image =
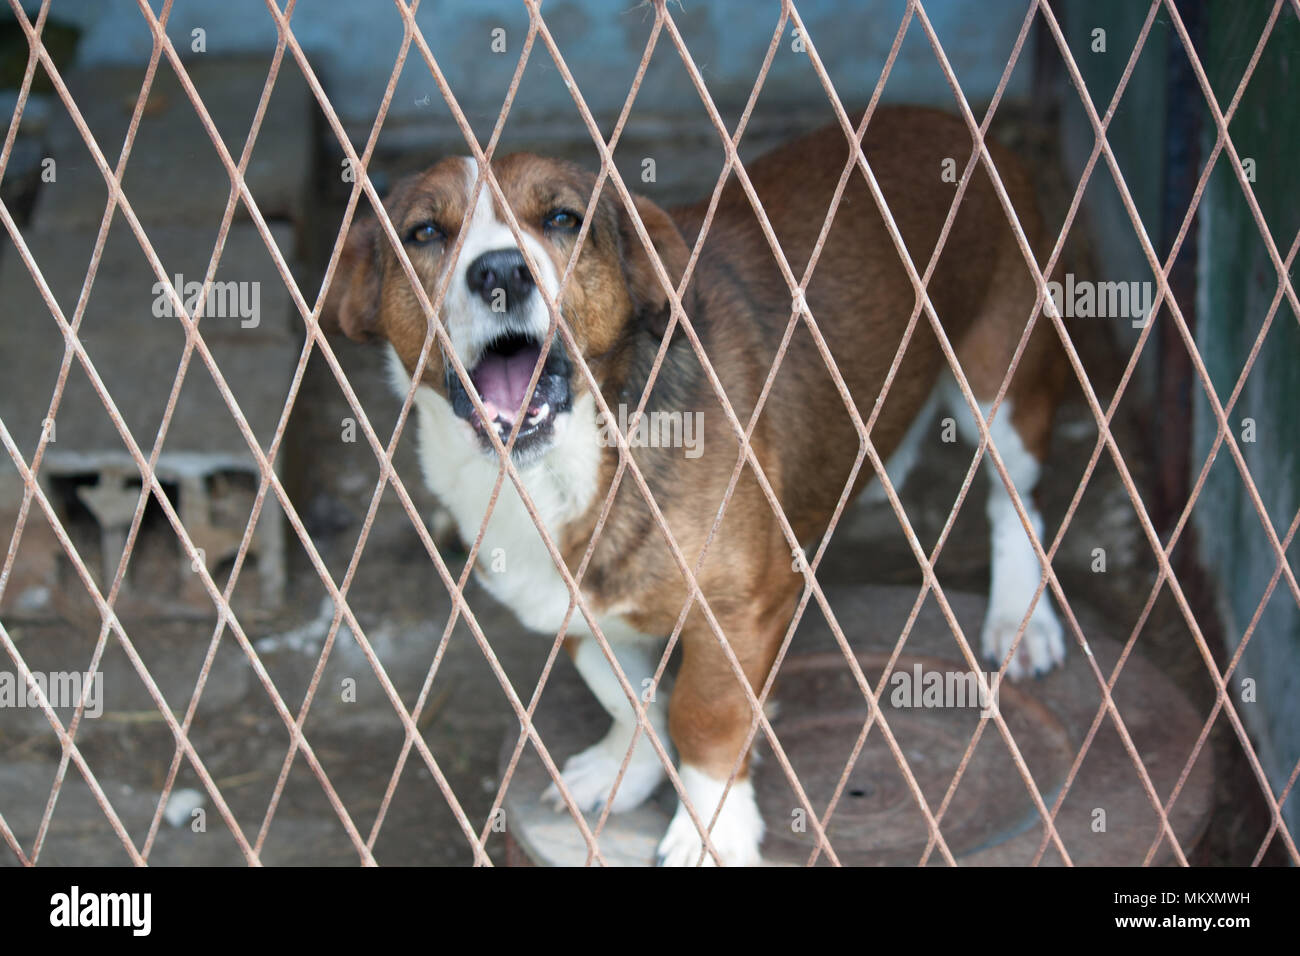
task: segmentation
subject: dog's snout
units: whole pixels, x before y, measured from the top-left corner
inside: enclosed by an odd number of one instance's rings
[[[478,256],[467,268],[466,280],[471,291],[480,297],[495,311],[508,311],[524,301],[534,288],[534,281],[519,249],[511,248],[488,251]]]

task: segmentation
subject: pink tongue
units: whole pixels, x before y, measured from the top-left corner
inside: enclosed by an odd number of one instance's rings
[[[494,411],[505,421],[512,424],[525,399],[525,392],[540,352],[534,347],[520,349],[507,357],[493,352],[486,354],[474,372],[472,379],[490,416]]]

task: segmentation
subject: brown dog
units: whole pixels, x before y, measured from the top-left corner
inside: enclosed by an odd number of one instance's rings
[[[473,159],[446,159],[395,188],[385,207],[430,298],[440,279],[452,271],[440,319],[488,414],[485,423],[435,344],[417,389],[418,435],[425,479],[454,517],[465,540],[476,538],[500,464],[485,431],[494,427],[503,441],[522,415],[514,458],[536,508],[573,572],[587,549],[619,457],[587,384],[557,334],[533,394],[526,394],[550,321],[536,285],[553,294],[570,259],[595,176],[564,162],[518,153],[494,162],[494,171],[540,274],[532,274],[486,187],[468,209],[479,170]],[[746,695],[698,604],[685,621],[677,686],[646,706],[653,727],[676,746],[684,788],[701,820],[711,820],[737,760],[742,767],[709,836],[723,863],[757,863],[763,829],[742,749],[753,717]],[[725,189],[682,304],[741,423],[747,426],[789,321],[792,298],[745,194],[734,178]],[[853,172],[805,298],[863,420],[872,410],[917,298],[862,175]],[[560,305],[571,334],[611,410],[636,408],[669,317],[668,300],[621,204],[609,189],[601,198]],[[977,169],[927,289],[986,416],[1035,303],[1035,286],[984,168]],[[738,460],[739,444],[703,367],[682,330],[676,330],[646,407],[648,426],[629,437],[635,459],[687,562],[698,560]],[[751,445],[801,544],[817,543],[849,479],[860,439],[809,329],[797,325],[753,433]],[[806,581],[752,470],[745,466],[697,577],[707,602],[754,689],[762,686]],[[655,642],[671,632],[688,596],[687,585],[639,490],[626,474],[580,586],[634,690],[654,674]],[[900,108],[878,110],[864,138],[865,153],[918,270],[925,270],[956,188],[940,178],[945,159],[966,162],[972,142],[962,123],[936,111]],[[355,338],[388,340],[395,387],[404,395],[426,337],[427,322],[392,247],[370,220],[352,228],[323,316]],[[828,127],[750,163],[747,170],[796,277],[805,270],[850,150],[841,129]],[[555,635],[571,597],[510,481],[505,482],[479,552],[478,579],[530,629]],[[979,434],[923,314],[870,437],[899,487],[939,404],[948,405],[966,441]],[[1032,497],[1063,375],[1052,331],[1040,322],[990,432],[1040,536]],[[565,763],[564,783],[585,810],[605,802],[636,726],[629,701],[581,616],[573,616],[568,643],[578,669],[614,720],[604,740]],[[1002,481],[991,469],[992,586],[981,649],[996,662],[1006,658],[1042,572]],[[667,212],[640,198],[637,209],[670,277],[679,282],[705,213],[705,204]],[[1064,659],[1061,629],[1046,598],[1038,602],[1008,670],[1012,676],[1041,672]],[[643,736],[610,809],[636,806],[662,781],[665,770]],[[1037,248],[1040,229],[1030,186],[1011,155],[990,149],[1029,240]],[[663,864],[695,864],[702,852],[702,837],[680,808],[659,848]],[[468,234],[455,262],[446,252],[462,227]],[[855,492],[875,477],[869,465],[860,471]]]

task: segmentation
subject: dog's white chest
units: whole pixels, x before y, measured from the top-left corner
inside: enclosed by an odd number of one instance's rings
[[[569,592],[542,537],[509,475],[503,481],[480,545],[476,569],[478,580],[495,598],[510,608],[528,629],[554,634],[560,629],[570,602]],[[448,402],[430,388],[421,387],[416,394],[418,451],[425,482],[455,518],[463,542],[473,543],[487,513],[500,468],[498,460],[482,453],[467,437],[468,426],[452,412]],[[537,515],[558,547],[559,531],[566,523],[584,514],[595,497],[600,457],[599,435],[592,397],[586,393],[575,401],[573,411],[557,424],[556,444],[537,462],[519,470]],[[568,631],[575,635],[590,633],[582,615],[575,609]],[[409,387],[409,379],[392,352],[394,385]],[[626,630],[621,621],[610,620],[612,632]]]

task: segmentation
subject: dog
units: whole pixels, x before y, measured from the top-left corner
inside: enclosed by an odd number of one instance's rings
[[[519,423],[512,457],[540,519],[575,576],[599,520],[621,454],[570,349],[556,333],[533,391],[526,391],[551,325],[539,286],[553,296],[572,257],[596,179],[569,162],[517,153],[492,161],[496,179],[519,225],[533,271],[486,184],[470,206],[480,171],[474,158],[450,157],[395,186],[384,206],[430,302],[441,280],[448,283],[439,318],[484,407],[481,416],[435,341],[414,397],[423,476],[469,542],[478,536],[501,465],[488,431],[505,441]],[[764,685],[805,583],[800,553],[793,554],[755,471],[744,465],[696,576],[708,610],[694,602],[680,631],[681,659],[671,696],[662,688],[646,706],[648,721],[666,748],[671,739],[684,792],[705,824],[718,812],[707,853],[698,829],[680,804],[658,848],[661,865],[759,863],[764,824],[757,807],[745,743],[755,715],[708,617],[712,614],[755,694]],[[710,377],[682,327],[624,204],[606,187],[596,205],[559,306],[573,342],[610,410],[636,408],[665,337],[670,337],[644,413],[701,415],[704,441],[693,456],[667,442],[632,442],[631,453],[687,564],[694,567],[713,529],[742,450]],[[741,425],[748,428],[795,305],[748,197],[734,176],[726,184],[681,304]],[[918,298],[864,177],[852,172],[804,298],[864,423],[875,405]],[[1036,287],[986,169],[976,168],[927,289],[985,418],[1036,304]],[[819,541],[847,485],[862,443],[812,330],[796,322],[749,443],[801,546]],[[624,475],[579,585],[630,686],[638,692],[653,680],[660,643],[673,631],[691,592],[653,512],[631,475]],[[900,106],[874,112],[862,148],[918,272],[929,262],[956,191],[940,174],[973,147],[967,127],[940,111]],[[322,324],[362,341],[386,340],[395,391],[406,396],[430,327],[397,254],[374,220],[355,221],[322,308]],[[988,457],[992,584],[981,652],[1016,678],[1046,671],[1064,660],[1062,630],[1046,594],[1037,603],[1013,655],[1012,644],[1041,579],[1041,567],[1001,478]],[[644,733],[635,741],[634,709],[582,615],[574,613],[565,640],[575,666],[613,720],[603,740],[564,763],[563,783],[583,811],[603,806],[629,748],[629,766],[610,804],[611,813],[637,806],[663,781],[666,771]],[[803,276],[850,153],[844,131],[832,126],[779,147],[745,167],[794,275]],[[570,593],[514,485],[506,479],[478,551],[477,578],[529,630],[555,636],[570,605]],[[900,488],[939,407],[948,407],[964,440],[976,444],[979,433],[923,313],[870,435],[894,488]],[[990,434],[1039,537],[1043,524],[1033,499],[1065,373],[1060,346],[1045,319],[1031,333]],[[708,208],[708,201],[667,212],[639,195],[634,206],[669,277],[679,286]],[[990,152],[1030,245],[1040,257],[1043,229],[1029,180],[1011,153],[990,142]],[[880,487],[868,462],[851,490]],[[506,556],[506,571],[490,567],[492,554]]]

